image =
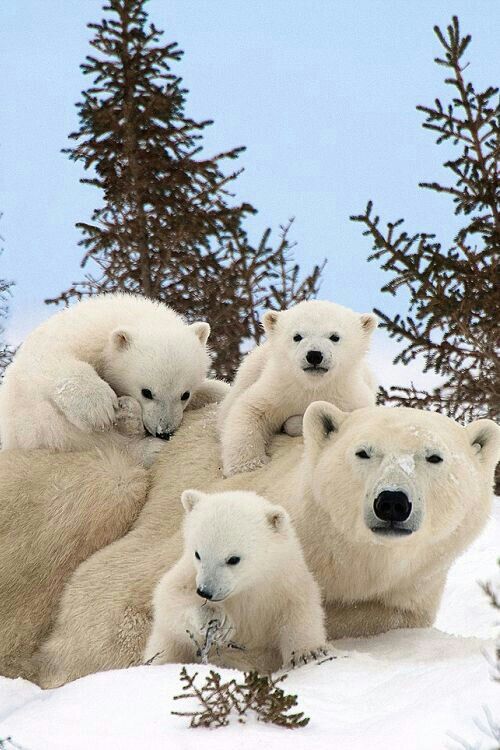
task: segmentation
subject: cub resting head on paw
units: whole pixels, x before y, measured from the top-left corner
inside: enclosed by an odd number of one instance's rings
[[[135,415],[130,399],[135,399],[141,418],[141,432],[166,441],[180,425],[185,409],[198,401],[197,405],[220,399],[228,388],[226,384],[206,379],[209,363],[209,355],[206,345],[210,330],[208,323],[196,322],[190,325],[165,304],[131,294],[115,293],[100,295],[78,303],[54,315],[34,330],[25,340],[7,369],[0,392],[0,420],[2,448],[17,449],[49,448],[60,451],[89,449],[101,443],[108,444],[111,432],[116,443],[125,444],[114,428],[117,420],[122,433],[130,435]],[[128,399],[126,404],[118,402],[121,396]]]

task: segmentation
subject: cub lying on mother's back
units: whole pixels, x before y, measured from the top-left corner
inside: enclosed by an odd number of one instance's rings
[[[116,418],[119,396],[132,397],[141,405],[142,423],[150,435],[166,440],[181,423],[183,412],[195,394],[206,401],[220,399],[227,388],[225,384],[205,380],[210,359],[205,345],[210,332],[209,324],[201,321],[188,326],[179,315],[165,305],[139,296],[118,293],[98,296],[79,303],[58,313],[34,330],[21,346],[6,373],[0,392],[0,428],[3,448],[71,450],[94,446],[97,432],[111,428]]]
[[[299,541],[286,511],[252,492],[225,492],[208,495],[195,490],[186,490],[181,497],[186,513],[184,524],[184,549],[182,557],[161,579],[154,594],[154,622],[144,656],[156,664],[200,661],[193,638],[201,648],[205,644],[209,660],[221,666],[272,672],[284,665],[301,664],[326,653],[326,635],[319,587],[306,565]],[[208,649],[212,637],[215,649]]]
[[[301,434],[302,417],[309,404],[318,400],[328,401],[344,411],[352,411],[358,408],[374,405],[377,388],[373,377],[364,359],[372,333],[377,325],[376,316],[370,313],[360,314],[342,306],[326,301],[307,301],[281,312],[267,311],[263,316],[262,321],[268,340],[248,354],[239,369],[233,386],[220,407],[219,423],[222,433],[222,449],[223,469],[226,476],[256,469],[267,461],[266,450],[270,437],[283,427],[289,435]]]

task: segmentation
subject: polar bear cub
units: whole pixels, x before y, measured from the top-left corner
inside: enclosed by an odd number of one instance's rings
[[[370,313],[360,314],[334,303],[316,300],[303,302],[283,312],[268,311],[263,314],[262,323],[268,340],[253,350],[246,356],[237,373],[234,384],[219,408],[219,425],[221,432],[223,471],[226,476],[255,469],[267,462],[266,449],[270,437],[283,427],[289,435],[301,434],[302,417],[309,404],[316,400],[329,401],[345,412],[375,404],[377,386],[364,358],[369,346],[371,335],[377,325],[376,315]]]
[[[296,534],[286,511],[252,492],[236,491],[208,495],[194,490],[185,490],[181,499],[186,512],[183,529],[184,547],[182,557],[160,580],[153,597],[154,611],[153,627],[144,654],[144,660],[159,663],[200,661],[213,640],[214,652],[209,654],[210,661],[226,667],[257,668],[262,671],[272,671],[284,665],[300,664],[326,653],[326,636],[319,587],[308,569]]]
[[[205,389],[216,401],[218,385],[220,399],[227,385],[205,380],[210,358],[205,346],[210,332],[209,324],[201,321],[188,326],[179,315],[165,305],[139,296],[117,293],[94,297],[59,312],[33,331],[21,346],[6,372],[0,392],[0,429],[3,448],[72,450],[89,447],[99,431],[111,429],[117,416],[118,397],[133,397],[139,412],[142,430],[157,438],[168,439],[180,424],[186,406]]]

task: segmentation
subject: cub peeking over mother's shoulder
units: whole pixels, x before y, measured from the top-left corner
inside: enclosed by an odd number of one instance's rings
[[[285,311],[266,311],[261,320],[268,340],[250,352],[243,361],[237,373],[234,384],[220,407],[219,425],[221,433],[223,468],[225,476],[253,470],[267,462],[266,449],[271,436],[284,428],[289,435],[301,435],[302,415],[313,401],[328,401],[347,413],[361,407],[375,405],[377,384],[364,358],[369,346],[371,335],[377,326],[377,317],[371,313],[360,314],[340,305],[326,301],[313,300],[300,303]]]
[[[205,344],[211,331],[207,322],[196,322],[189,325],[174,311],[162,303],[130,294],[114,293],[96,296],[58,312],[34,330],[24,341],[7,370],[0,391],[0,431],[3,448],[73,450],[85,449],[94,445],[98,433],[112,428],[119,414],[119,396],[134,399],[142,436],[145,430],[153,437],[168,439],[181,423],[184,409],[196,399],[200,404],[220,400],[228,388],[227,384],[206,379],[210,358]]]

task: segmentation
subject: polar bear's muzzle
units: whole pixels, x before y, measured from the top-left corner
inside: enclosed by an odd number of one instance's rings
[[[406,488],[391,486],[387,487],[381,487],[376,490],[374,499],[365,509],[365,521],[370,531],[379,536],[390,537],[404,537],[409,536],[420,528],[422,517],[422,511],[419,502],[412,501],[412,493]]]
[[[405,524],[408,520],[412,512],[412,504],[406,493],[401,490],[384,490],[377,495],[373,504],[373,511],[376,518],[383,523],[382,525],[373,526],[372,529],[375,533],[403,535],[412,533],[412,529],[407,527]]]

